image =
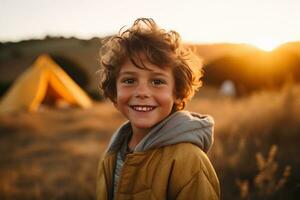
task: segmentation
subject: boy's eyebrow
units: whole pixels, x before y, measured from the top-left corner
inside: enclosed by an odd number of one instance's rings
[[[129,74],[127,75],[133,75],[138,74],[134,71],[120,71],[121,72],[118,74],[123,75]]]
[[[120,75],[135,75],[138,73],[134,71],[122,71],[121,70]],[[166,73],[160,72],[151,72],[151,75],[164,76],[170,76]]]
[[[153,72],[150,74],[154,75],[163,76],[169,76],[168,73],[158,72]]]

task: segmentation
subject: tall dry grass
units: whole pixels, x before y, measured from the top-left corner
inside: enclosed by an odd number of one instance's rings
[[[8,199],[12,200],[25,199],[94,199],[95,195],[95,180],[98,158],[105,149],[107,142],[111,135],[111,131],[121,123],[124,119],[114,110],[112,105],[108,103],[101,103],[88,110],[74,109],[56,110],[45,108],[36,113],[17,113],[0,117],[0,151],[1,155],[0,164],[0,199]]]
[[[209,155],[219,177],[222,191],[222,199],[299,199],[300,169],[299,151],[300,127],[300,85],[287,85],[279,91],[267,92],[261,92],[239,99],[230,98],[219,95],[217,90],[203,88],[188,106],[188,110],[212,115],[215,120],[215,141]],[[111,134],[125,119],[107,102],[98,103],[91,109],[87,110],[73,109],[61,110],[45,109],[37,113],[19,113],[0,117],[0,199],[6,200],[31,199],[95,199],[95,182],[98,159],[104,151]]]
[[[238,199],[243,187],[249,187],[246,195],[247,199],[298,199],[300,194],[300,160],[297,154],[299,151],[300,127],[300,86],[287,84],[279,91],[259,92],[247,97],[240,99],[224,98],[216,96],[208,99],[202,98],[195,99],[189,106],[189,109],[195,111],[203,113],[208,113],[214,116],[216,122],[215,131],[215,141],[214,146],[209,154],[219,176],[221,182],[223,199]],[[267,179],[262,180],[272,185],[271,192],[267,192],[266,187],[260,188],[257,183],[257,176],[262,173],[259,166],[261,165],[257,160],[257,155],[266,154],[274,144],[279,151],[272,158],[277,167],[273,167],[270,172],[270,167],[265,169],[269,174],[273,172],[271,180]],[[278,180],[281,180],[281,187],[275,190]],[[244,184],[237,180],[244,180]]]

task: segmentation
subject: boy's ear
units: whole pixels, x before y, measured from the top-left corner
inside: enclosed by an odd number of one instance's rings
[[[177,110],[178,106],[181,107],[182,101],[182,99],[180,98],[176,98],[174,102],[174,107],[175,105]]]

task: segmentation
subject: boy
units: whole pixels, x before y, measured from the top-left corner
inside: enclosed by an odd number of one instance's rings
[[[97,200],[118,200],[129,199],[154,200],[171,199],[186,200],[193,199],[212,200],[219,199],[220,194],[219,183],[212,165],[204,152],[208,151],[212,143],[213,121],[211,117],[185,111],[182,111],[186,104],[187,100],[191,98],[200,85],[201,70],[200,66],[192,56],[191,52],[182,47],[178,33],[172,31],[168,32],[159,28],[152,19],[140,18],[135,21],[132,27],[107,41],[100,50],[101,76],[100,86],[105,96],[111,100],[115,107],[129,120],[116,131],[111,140],[108,149],[100,163],[97,180]]]

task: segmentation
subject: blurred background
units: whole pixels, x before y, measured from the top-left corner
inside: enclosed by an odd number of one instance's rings
[[[300,23],[299,1],[294,0],[252,0],[204,1],[200,0],[172,1],[140,1],[134,0],[124,1],[30,0],[25,1],[9,0],[0,0],[0,175],[0,199],[6,200],[45,199],[95,199],[95,185],[98,160],[103,153],[112,134],[125,120],[114,108],[112,104],[103,98],[98,88],[98,53],[104,39],[118,33],[122,26],[130,27],[137,17],[152,17],[162,28],[179,32],[185,45],[193,50],[203,60],[204,68],[203,86],[187,106],[187,110],[212,115],[215,120],[214,144],[208,155],[214,165],[220,181],[223,200],[240,199],[300,199],[300,158],[298,157],[300,136]]]

